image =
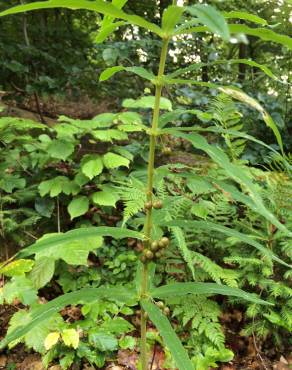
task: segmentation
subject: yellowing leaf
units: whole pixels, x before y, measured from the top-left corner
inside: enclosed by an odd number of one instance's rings
[[[65,345],[69,347],[74,347],[72,348],[77,349],[79,344],[79,333],[74,329],[67,329],[62,332],[62,338]]]
[[[5,266],[1,268],[0,269],[0,274],[4,274],[3,275],[12,277],[13,276],[23,275],[31,270],[34,264],[34,261],[26,259],[20,259],[15,261],[14,261]]]
[[[46,338],[44,344],[46,350],[50,350],[58,341],[60,336],[60,333],[58,332],[51,332],[53,333],[49,333]]]

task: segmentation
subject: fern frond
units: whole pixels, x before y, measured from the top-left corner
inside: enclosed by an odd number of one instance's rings
[[[124,182],[120,182],[121,185],[117,188],[118,193],[121,199],[125,206],[123,214],[123,225],[132,217],[140,211],[143,210],[146,199],[146,193],[145,186],[142,182],[135,178],[131,177],[128,181]]]

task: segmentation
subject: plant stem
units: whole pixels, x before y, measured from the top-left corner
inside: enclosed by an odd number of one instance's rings
[[[164,73],[165,66],[168,49],[169,38],[163,39],[163,40],[158,73],[157,77],[159,82],[156,84],[155,91],[155,101],[151,129],[148,160],[147,179],[147,201],[152,202],[153,194],[154,162],[155,160],[155,155],[156,139],[159,120],[160,104],[162,88],[162,84],[160,84],[160,80]],[[147,319],[145,316],[145,311],[141,307],[141,342],[140,346],[141,354],[141,362],[142,370],[148,370],[148,361],[146,343]],[[146,211],[146,218],[144,226],[145,242],[145,247],[149,246],[151,240],[152,218],[152,207]],[[142,269],[141,296],[142,299],[147,299],[148,281],[148,266],[145,262]]]

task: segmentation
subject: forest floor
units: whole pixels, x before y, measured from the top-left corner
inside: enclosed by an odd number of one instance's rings
[[[292,355],[284,350],[278,352],[269,341],[261,342],[254,337],[245,337],[240,334],[244,321],[243,313],[237,310],[230,312],[225,312],[221,318],[226,338],[226,346],[232,350],[235,355],[234,359],[230,362],[219,366],[218,370],[292,370]],[[76,109],[77,104],[58,104],[54,101],[42,102],[42,116],[46,124],[53,125],[58,115],[63,114],[76,118],[85,119],[91,118],[110,109],[109,104],[105,103],[97,105],[89,101],[78,105],[78,112]],[[18,345],[14,348],[0,352],[0,369],[11,370],[45,370],[42,364],[40,355],[24,349],[24,345]],[[137,370],[138,351],[120,350],[114,360],[108,363],[104,370]],[[4,110],[0,116],[15,116],[33,120],[40,121],[40,117],[33,103],[28,101],[19,107],[13,102],[6,105]],[[14,305],[0,305],[0,340],[5,336],[10,318],[20,307],[17,303]],[[160,345],[153,348],[150,358],[151,364],[151,370],[167,370],[162,367],[164,359],[164,354]],[[94,370],[95,368],[87,364],[81,366],[73,365],[70,370]],[[61,370],[60,365],[52,365],[48,370]],[[156,330],[150,327],[149,330]]]
[[[233,310],[222,314],[221,319],[222,326],[226,337],[226,346],[232,350],[235,355],[233,360],[219,366],[218,370],[292,370],[292,355],[287,352],[287,349],[277,350],[269,340],[262,342],[257,338],[253,337],[245,337],[240,334],[244,323],[244,316],[242,312],[238,310]],[[25,349],[24,345],[20,344],[12,349],[0,351],[0,369],[11,370],[45,370],[42,364],[40,355]],[[109,362],[102,370],[137,370],[138,350],[120,350],[117,354],[116,358]],[[0,340],[4,338],[11,317],[18,309],[23,308],[17,301],[12,305],[0,305]],[[150,356],[151,370],[175,370],[163,368],[164,356],[163,350],[159,345],[155,345]],[[92,370],[97,369],[85,363],[81,366],[73,365],[69,370]],[[48,370],[61,370],[60,365],[52,365]],[[133,323],[139,323],[139,318],[135,316],[130,318]],[[149,325],[148,330],[157,330]],[[65,309],[61,314],[66,315]]]

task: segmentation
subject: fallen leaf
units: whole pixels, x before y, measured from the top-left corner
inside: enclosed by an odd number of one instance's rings
[[[0,368],[5,368],[5,367],[7,363],[7,357],[5,355],[1,355],[0,358]]]

